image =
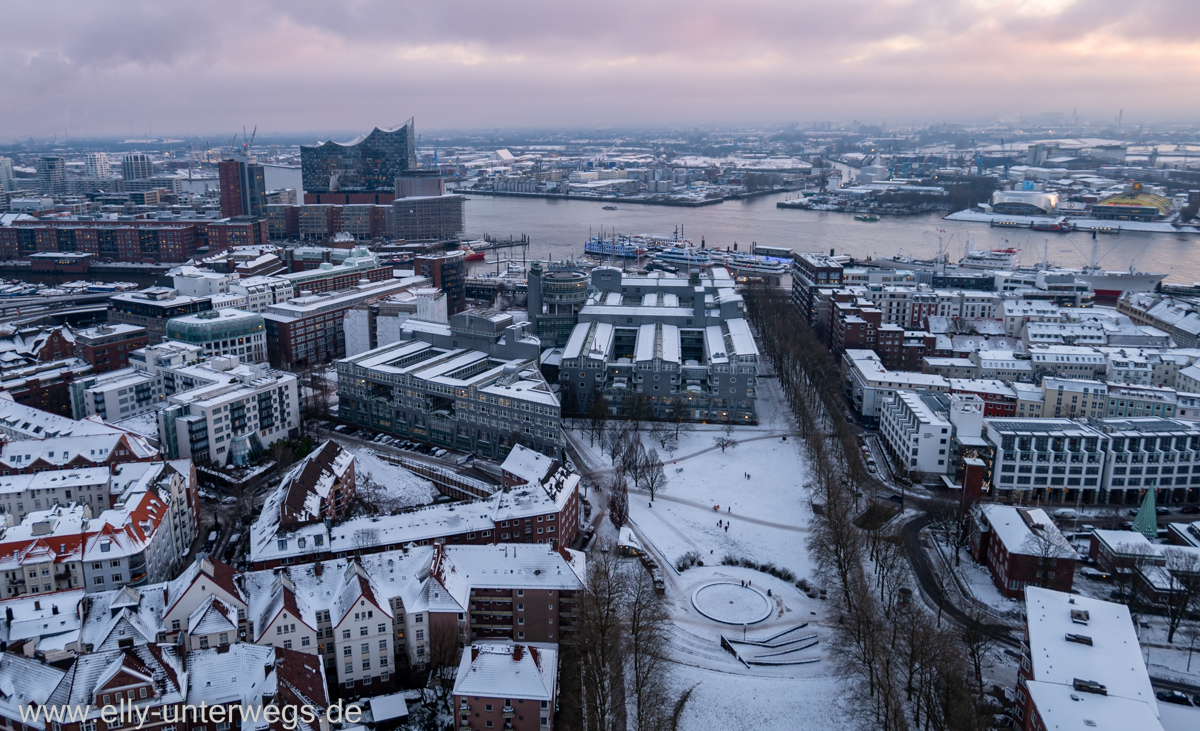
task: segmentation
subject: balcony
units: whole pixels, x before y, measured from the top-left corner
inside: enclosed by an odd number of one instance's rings
[[[470,707],[465,703],[461,703],[459,709],[459,714],[464,717],[469,716],[470,712]]]
[[[502,711],[504,719],[512,719],[515,715],[515,711],[513,707],[509,706],[505,706]]]

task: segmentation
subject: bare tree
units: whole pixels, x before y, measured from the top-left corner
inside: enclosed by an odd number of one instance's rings
[[[430,623],[428,628],[429,634],[429,644],[428,667],[430,674],[430,685],[433,689],[438,703],[444,706],[447,713],[452,711],[450,706],[453,694],[453,687],[456,679],[459,653],[461,646],[458,628],[454,622],[439,618],[440,621]]]
[[[1174,637],[1183,621],[1200,607],[1200,554],[1193,550],[1185,550],[1175,547],[1168,547],[1165,551],[1165,564],[1162,569],[1166,574],[1170,583],[1170,592],[1167,599],[1166,613],[1168,624],[1168,643],[1173,643]]]
[[[630,434],[625,450],[621,456],[621,470],[629,476],[632,481],[634,489],[640,489],[642,485],[646,463],[646,450],[640,438],[635,434]]]
[[[654,421],[649,427],[649,432],[654,441],[658,443],[659,447],[666,451],[673,451],[677,444],[677,439],[674,433],[674,428],[671,423],[663,421]]]
[[[617,731],[625,728],[622,710],[624,693],[622,660],[625,656],[626,641],[622,629],[622,607],[627,578],[621,568],[619,559],[612,550],[592,553],[579,603],[579,641],[580,661],[583,679],[584,706],[587,731]]]
[[[602,435],[601,444],[611,463],[615,466],[628,447],[629,437],[629,421],[609,421]]]
[[[588,405],[584,421],[585,426],[589,439],[589,446],[594,447],[598,441],[603,444],[602,437],[609,420],[609,410],[607,400],[597,394]]]
[[[614,476],[609,489],[609,519],[618,530],[625,525],[629,516],[629,505],[628,486],[624,475],[619,472]]]
[[[688,412],[681,399],[676,399],[670,408],[668,418],[673,430],[676,443],[679,441],[681,437],[695,430],[695,425],[688,418]]]
[[[983,664],[987,656],[998,644],[1002,633],[992,624],[991,617],[982,609],[968,602],[962,609],[965,617],[958,629],[958,634],[971,665],[975,680],[977,693],[982,696],[984,692]]]
[[[737,446],[738,442],[730,437],[722,435],[714,437],[713,440],[714,445],[720,448],[723,454],[728,448],[733,448]]]
[[[667,478],[663,464],[656,449],[652,449],[644,455],[642,468],[643,486],[649,494],[650,500],[654,500],[657,493],[667,486]]]
[[[1039,526],[1035,525],[1022,544],[1021,553],[1036,557],[1038,564],[1036,575],[1036,585],[1045,589],[1050,586],[1051,575],[1060,573],[1057,567],[1058,559],[1075,559],[1076,555],[1073,550],[1054,526]]]
[[[357,476],[355,495],[356,499],[365,509],[366,514],[380,514],[387,515],[394,514],[408,506],[402,498],[377,481],[368,473],[363,473]]]
[[[626,659],[627,685],[630,689],[626,704],[630,715],[628,728],[634,731],[668,731],[671,701],[668,684],[671,665],[667,658],[670,620],[661,598],[656,594],[650,574],[639,566],[634,566],[626,571],[632,575],[628,577],[625,601],[625,615],[629,633],[629,649]]]

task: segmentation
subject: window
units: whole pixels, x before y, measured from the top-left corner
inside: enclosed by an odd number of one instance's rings
[[[352,654],[352,647],[348,646],[345,646],[343,650],[343,655],[346,656],[351,656]]]
[[[342,640],[346,640],[350,639],[350,630],[345,628],[342,632]]]
[[[311,641],[311,637],[306,636],[301,639],[301,645],[305,647],[310,646]]]
[[[385,633],[387,632],[386,625],[387,624],[381,623],[380,623],[377,628],[377,632],[380,633]]]
[[[369,634],[369,630],[368,626],[364,625],[360,627],[360,636],[366,636]]]
[[[344,665],[344,669],[346,673],[353,673],[353,661],[347,661]],[[352,681],[347,681],[346,686],[350,687],[354,686]]]

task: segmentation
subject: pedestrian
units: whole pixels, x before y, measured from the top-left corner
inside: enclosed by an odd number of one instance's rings
[[[727,523],[724,527],[726,533],[727,531],[728,533],[729,526]]]
[[[752,580],[748,580],[748,586],[752,586]]]
[[[727,512],[731,513],[731,506],[727,506]]]
[[[652,502],[648,502],[648,508],[652,508]]]

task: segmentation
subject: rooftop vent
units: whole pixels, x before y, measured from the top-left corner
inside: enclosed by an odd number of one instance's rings
[[[1090,614],[1088,610],[1073,609],[1071,612],[1071,618],[1073,622],[1086,625],[1090,618]]]
[[[1086,635],[1067,633],[1066,636],[1066,641],[1091,646],[1093,645],[1093,641],[1091,637]]]
[[[1076,678],[1073,681],[1073,687],[1076,691],[1102,695],[1107,695],[1107,690],[1106,686],[1095,681],[1083,680]]]

